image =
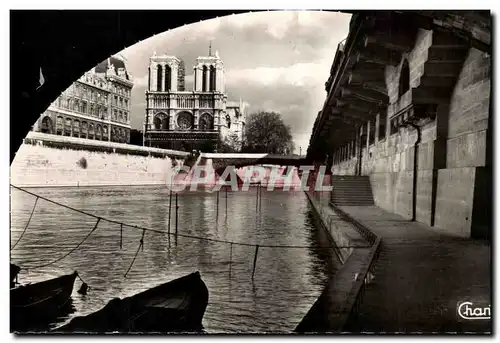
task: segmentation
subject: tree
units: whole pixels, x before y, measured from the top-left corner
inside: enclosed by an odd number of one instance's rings
[[[248,152],[276,154],[286,154],[290,153],[290,149],[293,145],[290,126],[285,125],[279,113],[262,111],[250,115],[247,120],[245,134],[245,146],[243,151]]]
[[[130,132],[130,140],[129,144],[142,146],[143,144],[143,135],[142,131],[134,129],[131,129]]]
[[[237,134],[235,133],[230,133],[228,136],[223,139],[220,139],[218,145],[218,152],[223,153],[231,153],[240,152],[241,150],[241,142],[240,142]]]

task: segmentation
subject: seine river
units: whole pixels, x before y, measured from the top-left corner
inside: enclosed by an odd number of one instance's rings
[[[217,194],[203,191],[178,194],[178,232],[182,234],[230,241],[256,244],[298,246],[305,248],[277,248],[261,247],[258,252],[254,281],[251,277],[255,248],[250,246],[233,245],[230,273],[230,244],[180,237],[176,239],[160,233],[144,232],[144,250],[140,251],[128,274],[124,277],[138,248],[142,230],[125,226],[120,235],[120,225],[100,220],[98,227],[78,249],[52,266],[20,272],[19,283],[36,282],[77,270],[90,289],[86,297],[76,293],[81,283],[77,278],[73,295],[73,301],[76,312],[54,324],[59,326],[73,316],[88,314],[101,308],[112,298],[129,296],[154,286],[199,270],[209,290],[209,302],[203,321],[205,331],[209,333],[263,333],[292,331],[311,307],[325,285],[328,278],[341,264],[330,262],[330,251],[318,247],[310,205],[304,192],[262,191],[260,211],[256,211],[256,187],[247,192],[220,192],[217,202]],[[169,214],[169,189],[157,187],[86,187],[82,188],[29,188],[30,192],[101,217],[133,225],[167,231]],[[51,262],[76,247],[95,225],[97,219],[38,199],[33,217],[23,237],[11,252],[11,261],[25,268]],[[35,202],[35,197],[11,187],[11,245],[16,242],[24,229]],[[171,231],[175,232],[175,196],[172,203]]]

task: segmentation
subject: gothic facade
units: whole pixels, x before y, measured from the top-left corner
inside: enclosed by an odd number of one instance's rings
[[[33,126],[32,130],[37,132],[88,139],[126,143],[130,142],[130,102],[133,83],[131,76],[126,69],[124,60],[117,57],[110,57],[82,76],[63,92],[40,117]]]
[[[225,88],[224,70],[223,63],[216,51],[214,57],[209,51],[209,56],[201,56],[197,58],[194,67],[193,90],[185,90],[185,73],[183,61],[174,56],[160,55],[152,55],[148,70],[148,87],[146,91],[146,109],[144,127],[144,146],[190,151],[194,149],[204,151],[216,151],[218,141],[231,137],[236,137],[237,144],[241,145],[245,120],[244,107],[241,102],[235,104],[228,103]]]

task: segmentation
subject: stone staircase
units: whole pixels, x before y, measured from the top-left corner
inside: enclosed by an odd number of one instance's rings
[[[369,177],[367,176],[332,175],[332,186],[333,188],[331,196],[331,200],[335,205],[342,206],[373,206],[374,204],[373,196]]]

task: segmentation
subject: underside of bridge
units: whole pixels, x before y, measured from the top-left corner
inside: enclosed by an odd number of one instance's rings
[[[467,237],[489,238],[492,226],[492,163],[491,62],[491,16],[489,11],[378,11],[354,13],[350,25],[349,36],[339,45],[326,85],[327,99],[315,122],[307,157],[319,163],[331,162],[333,175],[369,175],[376,205],[406,217]]]

